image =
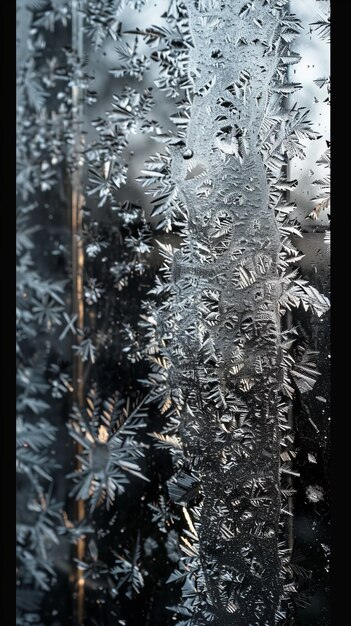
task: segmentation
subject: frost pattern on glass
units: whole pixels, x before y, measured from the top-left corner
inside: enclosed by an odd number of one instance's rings
[[[57,577],[58,551],[67,559],[75,614],[61,617],[78,624],[125,622],[125,598],[132,603],[151,588],[146,618],[150,624],[157,581],[150,587],[155,560],[168,557],[169,584],[180,583],[183,602],[165,607],[180,626],[292,624],[299,591],[298,576],[308,578],[291,543],[292,500],[297,469],[290,405],[294,394],[309,393],[318,379],[317,356],[290,321],[293,308],[322,317],[329,307],[329,300],[299,273],[302,250],[290,240],[302,237],[300,220],[296,218],[296,180],[289,180],[290,160],[304,158],[307,142],[321,137],[294,98],[301,86],[294,78],[294,69],[301,59],[293,45],[303,28],[285,0],[159,0],[155,20],[152,5],[145,0],[30,0],[17,4],[21,32],[18,77],[18,375],[17,468],[22,499],[18,517],[18,625],[47,623],[39,605],[48,598]],[[329,204],[327,177],[314,177],[316,191],[309,220],[316,221]],[[55,501],[56,470],[67,473],[67,503]],[[315,505],[324,499],[324,488],[315,481],[305,487],[306,499]],[[329,19],[324,14],[310,26],[316,37],[327,38]],[[60,444],[74,442],[70,467],[60,458]],[[162,468],[164,449],[172,458],[173,470]],[[126,521],[125,514],[132,499],[138,514]],[[75,217],[68,233],[61,227],[68,214]],[[320,168],[329,167],[328,150],[318,159]],[[141,170],[134,150],[147,154]],[[321,89],[327,88],[326,78],[316,78]],[[64,429],[54,417],[64,413]]]
[[[187,496],[196,486],[202,496],[200,505],[192,509],[194,524],[188,519],[192,548],[185,539],[183,571],[177,578],[185,578],[184,605],[189,624],[253,624],[260,626],[282,622],[288,616],[286,601],[293,589],[291,554],[286,545],[289,488],[294,455],[284,396],[293,397],[292,378],[301,393],[312,388],[317,376],[312,359],[302,347],[296,361],[288,351],[294,341],[294,329],[282,332],[280,319],[284,312],[301,304],[321,317],[330,302],[299,276],[292,266],[300,257],[289,236],[300,231],[298,223],[288,219],[291,208],[286,195],[297,183],[286,178],[286,157],[298,146],[300,137],[312,139],[316,136],[304,110],[286,107],[287,97],[301,86],[288,80],[287,68],[299,60],[290,45],[301,29],[298,19],[287,11],[287,2],[189,1],[187,5],[193,46],[189,51],[188,72],[191,82],[191,103],[179,113],[180,135],[170,148],[169,179],[163,173],[168,159],[152,159],[151,166],[159,172],[157,199],[162,197],[172,184],[174,221],[182,230],[181,248],[160,244],[170,296],[160,321],[171,364],[169,376],[173,397],[178,398],[179,428],[185,457],[183,467],[169,484],[169,494],[186,504]],[[169,211],[169,198],[164,211]]]
[[[63,327],[67,320],[66,300],[67,276],[62,269],[66,243],[60,227],[43,236],[55,212],[61,212],[68,199],[64,191],[62,171],[70,159],[70,90],[68,86],[70,68],[64,51],[54,46],[51,58],[43,55],[47,42],[43,32],[41,18],[34,12],[43,2],[17,2],[18,41],[17,70],[17,177],[16,181],[17,221],[16,255],[17,371],[16,475],[17,497],[16,551],[17,597],[16,624],[41,626],[41,605],[45,595],[51,591],[57,580],[54,560],[64,529],[62,519],[62,500],[55,490],[53,477],[61,465],[55,444],[60,435],[57,413],[61,409],[64,396],[72,390],[70,373],[62,366],[69,350]],[[51,24],[59,22],[61,26],[67,25],[67,6],[57,2],[46,13]],[[59,66],[68,64],[63,77]]]

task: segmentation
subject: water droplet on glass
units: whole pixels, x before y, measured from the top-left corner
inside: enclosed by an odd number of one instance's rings
[[[193,155],[193,151],[189,148],[185,150],[182,155],[185,160],[191,159]]]

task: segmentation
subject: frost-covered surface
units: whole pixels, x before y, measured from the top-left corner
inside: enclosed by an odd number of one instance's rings
[[[309,26],[290,13],[286,0],[197,0],[156,2],[35,0],[17,5],[20,28],[18,72],[18,467],[20,506],[18,512],[18,624],[167,624],[177,618],[182,626],[292,624],[297,607],[306,603],[306,580],[310,579],[292,543],[293,497],[298,477],[292,413],[302,394],[308,397],[318,379],[316,341],[308,343],[298,318],[323,320],[330,304],[323,290],[306,280],[308,261],[302,254],[299,164],[322,139],[300,96],[306,88],[294,79],[294,68],[302,68],[298,40]],[[329,210],[327,180],[311,177],[317,191],[308,221],[315,222]],[[303,480],[301,490],[309,505],[318,507],[327,500],[324,486],[317,475]],[[310,26],[314,37],[327,37],[327,17]],[[318,465],[316,447],[308,444],[308,464]],[[70,601],[58,609],[51,598],[68,594]],[[321,155],[315,169],[328,168],[329,151]]]
[[[286,101],[301,86],[288,80],[288,67],[301,59],[290,46],[302,28],[297,18],[287,11],[286,3],[213,2],[187,3],[193,46],[189,53],[188,72],[192,82],[189,120],[177,143],[171,149],[171,176],[177,223],[182,225],[182,244],[179,250],[160,244],[171,294],[161,324],[171,364],[169,381],[179,397],[180,432],[186,461],[175,482],[187,479],[189,489],[198,480],[202,503],[194,513],[198,529],[193,529],[198,561],[183,590],[190,624],[216,623],[221,624],[273,624],[287,617],[285,600],[295,591],[284,542],[285,515],[292,515],[284,498],[291,495],[289,476],[297,473],[290,467],[294,454],[284,397],[294,397],[290,377],[301,393],[311,390],[318,374],[308,351],[300,350],[300,364],[288,353],[296,331],[289,329],[282,334],[280,317],[300,303],[321,317],[328,308],[328,300],[291,269],[301,257],[289,240],[289,234],[300,234],[299,225],[288,218],[294,206],[287,201],[287,193],[298,184],[286,177],[287,158],[305,153],[301,139],[317,139],[306,110]],[[185,121],[180,113],[180,127]]]

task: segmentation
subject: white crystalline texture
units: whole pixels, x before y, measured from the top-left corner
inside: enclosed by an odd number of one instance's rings
[[[274,92],[278,111],[281,94],[290,92],[290,85],[279,83],[276,73],[281,54],[287,51],[287,44],[281,37],[287,27],[282,24],[284,2],[199,0],[187,0],[193,45],[189,54],[189,70],[194,93],[186,135],[182,146],[173,148],[172,176],[186,218],[182,246],[173,256],[174,300],[172,363],[172,384],[181,388],[184,398],[182,432],[185,453],[200,476],[204,496],[199,529],[199,547],[206,580],[208,608],[212,611],[215,625],[272,626],[276,621],[283,592],[280,573],[279,537],[280,503],[278,402],[282,373],[282,359],[279,300],[282,294],[279,266],[281,239],[272,202],[272,184],[267,175],[267,158],[262,147],[262,136]],[[292,185],[278,171],[276,178],[278,197]],[[201,603],[190,624],[199,625],[208,623]],[[284,131],[270,139],[278,149],[284,137]],[[226,511],[225,519],[218,513]]]

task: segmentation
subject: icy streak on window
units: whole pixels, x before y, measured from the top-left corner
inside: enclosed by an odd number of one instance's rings
[[[279,395],[282,357],[278,300],[282,290],[278,272],[280,236],[274,213],[272,182],[268,183],[263,150],[263,136],[271,129],[265,118],[278,113],[283,86],[278,85],[276,72],[280,54],[288,46],[280,37],[285,28],[280,22],[283,2],[199,0],[187,0],[193,44],[189,59],[189,74],[193,83],[193,98],[184,146],[173,148],[172,174],[186,217],[183,245],[173,256],[175,295],[173,303],[173,384],[181,389],[184,400],[182,411],[182,434],[185,451],[200,479],[203,498],[198,529],[200,558],[205,580],[207,603],[195,608],[191,624],[205,624],[210,614],[216,625],[273,625],[277,617],[283,590],[280,576],[279,523],[281,510],[279,473],[280,469]],[[278,135],[272,139],[279,145]]]

